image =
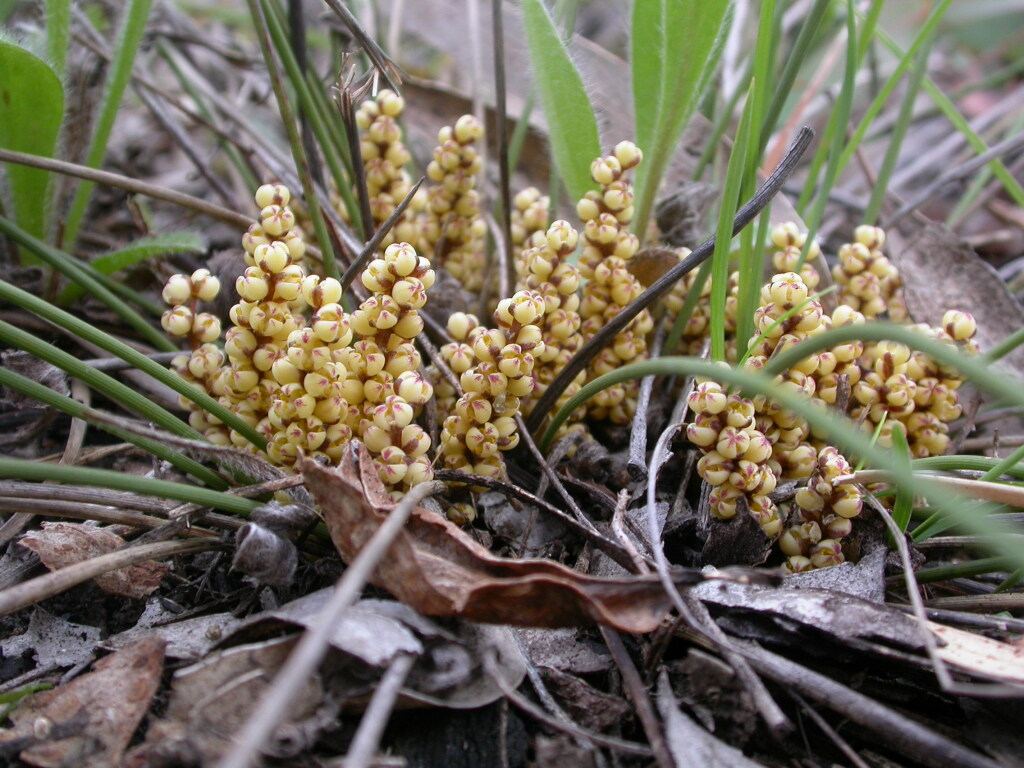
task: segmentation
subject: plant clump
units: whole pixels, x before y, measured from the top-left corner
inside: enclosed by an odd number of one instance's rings
[[[433,476],[433,465],[490,478],[507,479],[505,455],[520,443],[517,418],[527,413],[584,344],[644,291],[632,268],[640,242],[632,232],[633,190],[628,174],[643,158],[633,143],[623,142],[591,165],[595,186],[576,205],[581,227],[562,220],[548,224],[548,200],[532,187],[515,196],[511,214],[516,293],[496,299],[490,328],[469,312],[451,313],[438,364],[425,368],[415,343],[435,273],[427,252],[473,293],[484,290],[486,247],[477,181],[482,165],[474,145],[483,137],[480,123],[468,116],[441,130],[427,173],[431,185],[415,197],[360,276],[368,297],[351,314],[343,308],[341,284],[306,272],[305,242],[282,185],[263,185],[255,195],[261,218],[242,238],[247,267],[235,283],[238,296],[221,351],[219,322],[197,305],[215,298],[219,285],[205,270],[168,280],[164,295],[171,307],[162,319],[167,333],[187,340],[191,350],[172,363],[179,375],[207,391],[268,439],[267,458],[288,468],[303,454],[336,464],[349,440],[360,439],[372,454],[379,476],[395,497]],[[698,381],[686,401],[694,415],[686,435],[701,453],[696,470],[710,487],[708,512],[722,521],[749,513],[785,555],[788,569],[796,571],[843,562],[843,547],[862,505],[847,459],[802,417],[764,396],[745,398],[712,380]],[[828,314],[818,297],[820,248],[789,222],[771,230],[771,262],[776,272],[761,290],[751,339],[736,339],[739,272],[730,273],[725,306],[728,360],[750,371],[760,370],[775,356],[833,327],[861,324],[880,317],[906,320],[898,272],[882,251],[886,235],[876,227],[861,227],[840,251],[832,276],[840,287],[838,307]],[[887,445],[897,428],[905,433],[914,457],[945,452],[950,424],[959,414],[959,375],[899,343],[852,341],[802,359],[776,377],[777,387],[847,413]],[[361,105],[357,118],[374,225],[382,224],[411,189],[399,121],[405,102],[388,90]],[[557,406],[564,406],[587,382],[646,356],[654,319],[646,308],[560,393]],[[709,334],[711,284],[691,272],[663,302],[670,314],[692,307],[681,337],[684,351],[696,355]],[[581,431],[596,419],[625,424],[635,416],[637,385],[633,382],[608,387],[565,421],[561,431]],[[939,328],[912,326],[915,330],[970,351],[975,321],[966,312],[950,311]],[[201,411],[192,409],[189,422],[217,443],[247,446],[247,441]],[[450,519],[466,524],[476,516],[471,498],[464,496],[449,507]],[[438,428],[436,446],[419,417],[429,403]],[[795,497],[775,498],[777,486],[795,480],[801,485]]]
[[[814,434],[804,418],[764,397],[742,398],[713,381],[697,382],[687,401],[695,417],[687,430],[688,439],[702,452],[697,471],[710,487],[709,512],[714,518],[729,519],[742,507],[758,522],[768,537],[777,540],[791,572],[843,563],[842,545],[862,507],[861,493],[847,478],[852,474],[848,460],[821,434]],[[806,357],[777,376],[774,384],[801,397],[843,411],[888,446],[896,429],[905,433],[913,457],[937,455],[947,451],[949,424],[962,412],[956,393],[963,377],[940,366],[927,356],[898,343],[852,341]],[[743,367],[754,372],[764,367],[771,358],[832,327],[861,324],[882,317],[902,321],[906,318],[898,271],[881,252],[885,232],[875,227],[859,227],[853,243],[842,247],[833,276],[844,287],[835,310],[828,315],[813,291],[821,278],[812,265],[800,261],[807,237],[789,222],[772,229],[772,263],[779,271],[763,287],[755,316],[755,334],[747,343]],[[972,339],[977,327],[969,313],[950,309],[937,329],[919,323],[911,329],[972,353],[978,350]],[[706,336],[710,286],[705,285],[684,333],[683,342],[691,351]],[[774,501],[771,493],[781,482],[801,481],[794,500]],[[669,298],[669,306],[682,306],[682,293]],[[815,259],[821,252],[814,242],[807,249]]]

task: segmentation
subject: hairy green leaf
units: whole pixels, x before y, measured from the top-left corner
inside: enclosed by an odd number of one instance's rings
[[[696,108],[701,95],[717,66],[731,18],[729,0],[638,0],[634,3],[632,52],[634,101],[637,141],[646,158],[636,172],[636,201],[635,230],[643,232],[662,178],[685,127]]]
[[[555,163],[566,187],[574,200],[581,198],[585,192],[595,187],[590,175],[590,165],[602,152],[595,114],[579,73],[558,33],[552,18],[540,0],[523,0],[523,18],[531,60],[535,69],[535,83],[541,98],[548,126],[550,144]]]
[[[0,146],[6,149],[48,157],[53,156],[60,128],[64,107],[63,87],[59,78],[47,63],[15,43],[0,40]],[[6,166],[15,217],[23,229],[41,239],[45,237],[48,209],[48,188],[51,175],[45,171],[11,163]]]
[[[205,241],[198,233],[182,232],[158,235],[140,238],[128,246],[103,255],[92,261],[91,266],[99,273],[109,275],[152,257],[181,253],[195,253],[205,250]],[[72,283],[65,288],[58,298],[58,303],[65,304],[75,300],[84,293],[81,285]]]

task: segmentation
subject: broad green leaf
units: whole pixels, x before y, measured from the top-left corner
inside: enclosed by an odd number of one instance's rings
[[[566,187],[574,200],[581,198],[585,192],[595,187],[590,175],[590,164],[601,155],[599,132],[592,105],[583,85],[582,79],[541,0],[523,0],[523,19],[537,88],[540,94],[548,126],[550,142],[555,163]]]
[[[103,255],[92,261],[91,266],[97,271],[105,275],[109,275],[150,258],[169,254],[202,252],[206,247],[204,239],[194,232],[180,232],[140,238],[127,247]],[[58,297],[58,303],[65,304],[73,301],[84,293],[82,286],[71,282]]]
[[[665,0],[634,0],[631,24],[630,58],[635,121],[635,141],[645,152],[652,146],[652,137],[661,103],[663,72],[665,56],[664,22]]]
[[[15,43],[0,40],[0,146],[6,149],[48,157],[53,156],[60,128],[64,106],[63,87],[57,75],[44,61]],[[45,239],[50,174],[45,171],[11,163],[6,165],[15,218],[23,228],[37,238]]]
[[[634,5],[633,32],[641,37],[632,41],[634,67],[641,58],[641,72],[634,72],[633,88],[637,139],[646,156],[636,173],[636,211],[634,229],[643,232],[661,181],[685,127],[696,108],[700,97],[717,66],[731,18],[730,0],[637,0]]]

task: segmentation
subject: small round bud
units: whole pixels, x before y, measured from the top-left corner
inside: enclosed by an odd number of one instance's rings
[[[165,311],[161,317],[161,324],[167,334],[173,337],[183,337],[188,335],[192,331],[193,319],[193,312],[186,306],[178,305],[167,311]]]
[[[201,301],[209,302],[214,300],[218,294],[220,289],[220,283],[219,279],[215,277],[206,269],[199,269],[191,274],[191,282],[192,292],[195,297]]]
[[[614,155],[620,164],[623,170],[628,170],[640,164],[643,158],[643,153],[633,142],[627,141],[621,141],[614,149]]]
[[[273,205],[280,206],[287,206],[290,201],[290,191],[284,185],[278,184],[264,184],[258,188],[255,194],[255,201],[257,205],[261,210]]]
[[[261,211],[261,224],[264,231],[272,237],[279,237],[285,234],[295,223],[294,215],[290,209],[285,206],[279,205],[272,205],[264,207]]]
[[[957,341],[965,341],[972,338],[977,331],[977,325],[973,316],[969,313],[957,310],[950,310],[943,315],[942,322],[943,328],[950,337]]]
[[[192,297],[192,283],[188,277],[182,274],[175,274],[169,278],[163,288],[162,295],[163,300],[170,305],[178,305],[187,303]]]
[[[253,255],[256,266],[265,272],[271,274],[276,274],[282,271],[290,263],[291,258],[287,248],[283,243],[277,241],[258,246]]]

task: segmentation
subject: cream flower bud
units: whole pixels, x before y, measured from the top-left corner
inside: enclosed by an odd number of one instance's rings
[[[272,205],[264,207],[261,211],[261,225],[264,231],[272,237],[279,237],[285,234],[295,223],[294,215],[290,209],[285,206],[279,205]]]
[[[290,201],[290,191],[284,185],[278,184],[264,184],[258,188],[255,194],[255,201],[258,207],[264,209],[271,205],[283,206],[287,206]]]
[[[287,248],[284,244],[278,241],[257,246],[253,255],[255,264],[266,273],[273,274],[281,272],[290,262],[291,258]]]
[[[164,329],[170,336],[177,337],[183,337],[188,335],[192,330],[194,316],[192,310],[186,306],[178,305],[169,310],[165,311],[161,317],[161,324]]]
[[[192,283],[187,276],[180,274],[175,274],[170,277],[165,284],[162,291],[162,297],[165,302],[170,305],[178,305],[187,303],[192,297]]]
[[[192,273],[191,278],[192,294],[201,301],[209,302],[214,300],[218,294],[220,289],[220,283],[219,279],[215,277],[206,269],[198,269]]]
[[[218,318],[209,313],[197,313],[193,319],[191,333],[200,343],[208,343],[218,340],[221,334],[221,324]]]

